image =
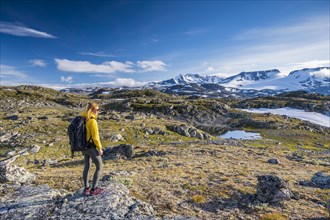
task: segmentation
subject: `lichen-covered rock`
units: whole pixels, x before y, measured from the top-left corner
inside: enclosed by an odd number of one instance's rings
[[[183,136],[190,137],[194,137],[203,140],[203,139],[207,139],[211,138],[207,135],[205,135],[196,129],[196,128],[183,124],[179,125],[171,125],[167,126],[167,129],[177,133]]]
[[[125,158],[126,159],[131,159],[134,155],[134,150],[132,145],[126,144],[120,144],[120,145],[112,147],[108,147],[103,150],[103,153],[102,157],[104,160],[115,159],[121,157],[121,156]]]
[[[330,175],[328,176],[325,175],[321,172],[316,172],[318,173],[314,174],[311,180],[312,183],[321,188],[328,189],[330,189]]]
[[[5,161],[0,163],[0,183],[10,182],[21,183],[29,183],[35,180],[36,178],[34,174],[30,173],[23,168],[12,164],[12,163],[19,155],[16,156],[11,158]]]
[[[293,197],[293,195],[286,181],[279,177],[271,175],[265,175],[263,176],[258,176],[257,195],[256,194],[257,199],[261,202],[273,203],[280,202],[286,200],[288,200]]]
[[[96,196],[83,196],[82,189],[77,191],[73,194],[63,195],[59,190],[53,189],[46,185],[32,186],[33,185],[22,186],[16,185],[13,190],[5,195],[5,198],[1,198],[0,209],[0,219],[6,220],[19,219],[73,219],[71,220],[80,219],[111,219],[115,220],[128,219],[156,219],[154,211],[151,205],[138,200],[130,196],[127,188],[122,184],[114,180],[107,181],[101,181],[100,186],[104,188],[104,192]]]
[[[41,147],[39,145],[35,144],[31,146],[29,150],[29,152],[33,153],[34,154],[38,153],[39,152]]]
[[[267,162],[271,164],[280,164],[280,161],[276,158],[272,158],[267,161]]]
[[[8,220],[17,219],[45,219],[49,216],[50,210],[52,210],[55,205],[56,198],[61,195],[60,191],[51,188],[46,185],[33,186],[31,185],[27,185],[25,186],[16,186],[15,191],[11,193],[7,193],[0,204],[0,219]]]
[[[122,219],[150,219],[150,217],[154,216],[154,211],[151,205],[135,199],[130,196],[127,188],[122,184],[114,180],[112,180],[105,182],[100,182],[101,186],[106,189],[103,193],[96,196],[89,196],[87,197],[82,195],[82,190],[78,190],[75,194],[66,198],[54,211],[49,219]]]

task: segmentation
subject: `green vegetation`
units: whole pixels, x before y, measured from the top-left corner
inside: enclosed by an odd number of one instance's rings
[[[252,219],[286,219],[292,215],[296,219],[305,219],[327,215],[326,211],[313,201],[325,202],[330,196],[328,189],[300,186],[297,182],[310,180],[314,173],[321,171],[329,175],[330,157],[328,152],[330,140],[329,129],[319,130],[311,125],[306,125],[299,120],[278,116],[263,114],[252,114],[229,108],[241,102],[231,99],[213,99],[177,97],[150,90],[118,91],[112,90],[109,94],[95,93],[92,97],[102,98],[101,112],[98,119],[101,141],[104,147],[126,144],[133,144],[135,155],[142,155],[149,151],[166,152],[164,156],[142,156],[128,160],[120,159],[104,161],[104,175],[110,175],[128,187],[132,195],[153,205],[158,216],[178,215],[193,216],[203,219],[215,219],[220,216],[230,215],[235,208],[242,215],[246,215]],[[91,100],[88,96],[63,93],[49,89],[27,86],[20,87],[0,87],[1,106],[0,117],[0,136],[9,135],[10,139],[0,143],[0,152],[3,160],[7,152],[29,148],[36,143],[42,148],[35,154],[23,155],[15,161],[16,165],[24,167],[38,176],[34,184],[45,184],[58,189],[74,191],[82,187],[81,176],[83,165],[83,156],[79,153],[71,160],[66,128],[71,119],[85,109],[85,103]],[[265,204],[247,206],[248,212],[241,208],[241,198],[256,193],[257,176],[271,173],[280,176],[289,182],[292,189],[301,199],[287,201],[282,208]],[[213,126],[212,121],[222,129],[234,128],[258,132],[265,138],[260,140],[228,141],[219,144],[180,135],[167,129],[168,125],[186,124],[207,131],[207,126]],[[313,97],[306,94],[295,94],[251,100],[245,100],[249,103],[287,105],[291,99],[313,100],[319,104],[330,97]],[[165,134],[149,134],[145,128],[160,128]],[[266,163],[271,158],[277,158],[281,163],[277,165]],[[300,157],[301,161],[289,159],[294,153]],[[124,140],[117,141],[112,138],[119,133]],[[45,166],[45,160],[57,162]],[[18,117],[14,119],[7,118],[14,115]],[[7,104],[14,100],[15,104]]]
[[[287,217],[282,215],[279,213],[268,213],[270,214],[266,214],[261,217],[261,220],[285,220],[289,219]]]

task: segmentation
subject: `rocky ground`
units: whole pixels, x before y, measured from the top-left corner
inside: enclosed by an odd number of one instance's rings
[[[35,96],[34,88],[21,88],[17,90],[0,90],[1,98],[0,157],[0,219],[88,219],[95,215],[97,219],[327,219],[329,215],[330,177],[330,146],[329,129],[282,116],[256,115],[240,112],[231,108],[229,100],[195,100],[156,94],[148,92],[115,97],[101,97],[102,109],[99,119],[101,139],[105,149],[103,174],[101,184],[106,190],[104,194],[96,197],[85,197],[81,195],[82,188],[81,175],[83,167],[82,157],[79,153],[71,160],[66,130],[70,120],[80,112],[90,98],[81,96],[70,97],[45,90],[42,95]],[[250,141],[228,140],[216,138],[214,131],[239,127],[260,132],[265,139]],[[218,129],[210,129],[214,123]]]

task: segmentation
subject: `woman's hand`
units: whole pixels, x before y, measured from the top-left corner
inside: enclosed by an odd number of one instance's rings
[[[98,153],[99,156],[102,156],[103,154],[103,150],[99,150]]]

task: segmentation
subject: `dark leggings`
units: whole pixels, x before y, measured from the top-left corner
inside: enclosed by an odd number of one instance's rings
[[[93,178],[92,188],[95,189],[97,186],[101,175],[102,167],[103,169],[103,164],[101,156],[98,155],[98,150],[97,152],[96,148],[92,148],[84,151],[83,150],[84,157],[84,161],[85,163],[83,173],[83,180],[85,188],[89,188],[89,179],[88,181],[89,172],[92,160],[94,164],[95,164],[96,168]]]

